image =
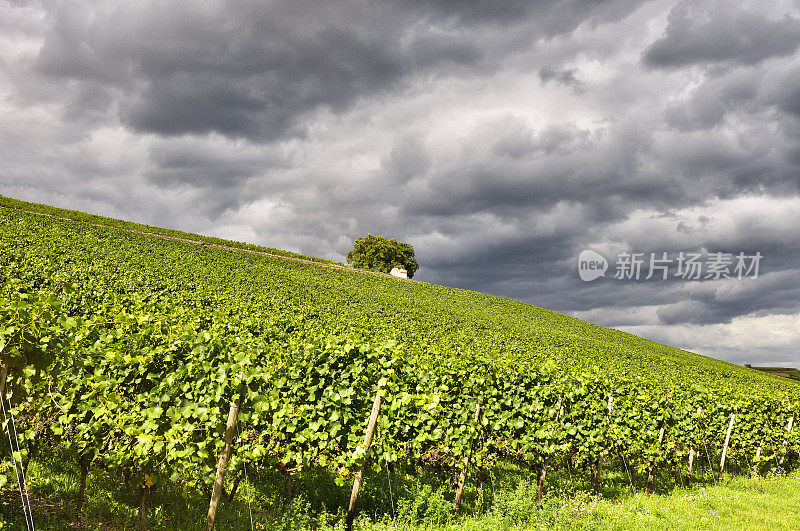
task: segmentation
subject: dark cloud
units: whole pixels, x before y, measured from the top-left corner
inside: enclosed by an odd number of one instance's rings
[[[800,62],[795,61],[785,66],[778,74],[764,82],[764,88],[763,88],[765,104],[773,104],[796,120],[800,118],[800,84]]]
[[[409,215],[453,215],[487,211],[500,212],[546,208],[562,201],[601,206],[603,221],[609,221],[621,214],[614,204],[661,207],[693,200],[693,190],[683,187],[680,173],[655,172],[642,168],[642,162],[652,148],[652,140],[648,131],[634,124],[622,124],[600,131],[592,132],[569,126],[547,128],[538,134],[512,116],[478,126],[464,138],[457,160],[442,160],[422,186],[410,187],[405,194],[400,195],[403,212]]]
[[[550,66],[547,66],[539,70],[539,75],[540,79],[543,84],[552,81],[560,85],[572,87],[580,93],[582,90],[582,83],[574,76],[577,72],[576,68],[557,70]]]
[[[409,80],[425,71],[442,72],[451,67],[494,69],[508,47],[502,33],[478,33],[486,38],[476,41],[469,27],[489,22],[528,27],[527,47],[541,37],[571,31],[587,18],[619,18],[637,6],[633,1],[614,1],[601,11],[594,1],[550,2],[537,6],[534,19],[531,3],[480,2],[425,4],[414,7],[384,2],[340,2],[332,6],[303,1],[290,4],[227,4],[184,2],[144,2],[111,10],[99,6],[63,5],[50,10],[51,25],[35,64],[40,73],[52,79],[70,80],[74,83],[113,86],[120,92],[116,104],[122,123],[136,131],[168,135],[219,133],[226,136],[268,141],[307,133],[307,123],[302,119],[309,112],[322,107],[339,112],[355,104],[358,98],[404,88]],[[71,103],[74,116],[81,108],[93,113],[114,104],[105,96],[97,99],[75,98]],[[558,78],[577,87],[577,82],[565,72]]]
[[[238,188],[248,179],[256,175],[266,166],[277,166],[276,161],[266,157],[227,155],[218,151],[208,152],[206,145],[188,141],[174,140],[160,143],[150,148],[149,157],[153,167],[144,175],[146,179],[154,185],[161,187],[188,186],[211,191],[228,188]]]
[[[798,308],[797,300],[800,295],[800,285],[791,278],[794,272],[769,273],[759,279],[727,280],[698,285],[688,295],[687,299],[662,306],[657,313],[662,323],[669,325],[686,323],[702,324],[729,323],[735,318],[745,314],[760,314],[767,315],[796,313]]]
[[[524,0],[499,1],[495,0],[451,0],[442,2],[412,2],[422,7],[426,13],[452,20],[468,25],[508,25],[521,20],[534,21],[534,28],[544,36],[550,38],[563,33],[572,31],[581,24],[587,22],[610,22],[619,20],[647,1],[639,0],[607,0],[600,2],[589,0],[544,0],[534,3]]]
[[[654,67],[679,67],[696,64],[728,62],[733,63],[753,64],[771,57],[791,55],[800,43],[800,20],[788,15],[772,20],[756,10],[741,11],[728,2],[700,2],[692,0],[678,3],[671,11],[664,36],[650,45],[643,54],[644,63]]]
[[[697,87],[684,99],[670,103],[665,110],[665,119],[669,125],[683,131],[692,131],[712,128],[722,125],[728,116],[762,112],[766,108],[757,101],[759,86],[758,76],[749,68],[735,70],[723,76],[711,78]]]
[[[403,184],[413,179],[424,179],[432,163],[430,151],[420,139],[413,137],[409,137],[400,140],[398,144],[394,147],[382,163],[382,172],[387,176],[389,181],[394,184]]]
[[[44,75],[84,82],[106,81],[118,87],[125,96],[118,102],[122,122],[137,131],[171,135],[216,132],[228,136],[267,140],[304,132],[297,122],[298,116],[323,104],[337,110],[351,104],[359,96],[391,87],[403,73],[407,59],[400,53],[398,39],[403,33],[387,20],[393,11],[379,9],[372,4],[327,6],[298,3],[295,7],[258,5],[220,6],[179,2],[143,3],[108,12],[97,9],[91,17],[67,7],[53,14],[53,25],[38,57],[38,68]],[[445,60],[464,59],[469,53],[454,54],[453,45],[438,45],[430,39],[417,50],[434,67],[440,54]]]

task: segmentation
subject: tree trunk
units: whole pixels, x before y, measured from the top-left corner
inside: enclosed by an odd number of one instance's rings
[[[282,513],[288,508],[291,503],[292,491],[292,479],[291,474],[287,467],[285,467],[281,470],[284,477],[285,483],[284,493],[282,503]]]
[[[463,467],[459,475],[456,494],[453,509],[454,514],[459,510],[469,464],[471,449],[471,443],[463,462]],[[474,422],[477,426],[480,416],[481,406],[478,404],[475,409]]]
[[[548,457],[546,454],[543,458],[542,463],[538,484],[536,503],[540,503],[543,493],[543,489],[546,477],[546,472],[548,461]],[[556,408],[556,417],[555,422],[558,423],[560,417],[563,395],[560,395],[557,401]]]
[[[243,476],[240,472],[236,477],[233,484],[231,491],[229,492],[223,487],[222,493],[226,500],[229,502],[233,500],[238,490],[239,485]]]
[[[601,453],[597,460],[595,464],[595,471],[596,471],[594,479],[595,489],[596,493],[600,493],[600,487],[602,480],[602,470],[604,458],[603,454]]]
[[[150,489],[145,486],[140,489],[139,505],[138,510],[138,531],[147,531],[146,512],[146,499]]]
[[[546,472],[548,460],[547,455],[543,459],[539,477],[538,482],[537,498],[536,499],[537,504],[540,503],[543,493],[543,489],[545,482],[546,476]]]
[[[77,500],[76,505],[76,515],[80,516],[81,512],[85,499],[85,493],[86,483],[89,467],[89,462],[83,457],[79,457],[80,475],[80,480],[79,491]]]

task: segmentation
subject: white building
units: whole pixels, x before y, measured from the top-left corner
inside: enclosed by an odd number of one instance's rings
[[[408,272],[404,269],[395,267],[391,270],[390,274],[395,277],[400,278],[406,279],[408,278],[407,273]]]

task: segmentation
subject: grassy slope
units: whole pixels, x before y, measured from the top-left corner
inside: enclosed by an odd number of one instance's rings
[[[3,237],[21,238],[31,244],[30,252],[58,261],[105,264],[101,271],[135,270],[145,278],[168,279],[184,289],[205,290],[220,300],[246,292],[261,303],[269,299],[276,307],[287,306],[316,314],[323,325],[335,326],[342,323],[373,330],[375,334],[396,334],[408,341],[429,341],[448,354],[468,349],[500,355],[551,360],[568,369],[601,368],[617,374],[655,376],[665,380],[688,381],[719,385],[729,382],[741,385],[742,391],[781,389],[796,389],[797,383],[747,368],[680,350],[513,300],[470,291],[422,283],[395,280],[266,257],[247,255],[133,234],[111,228],[90,227],[86,222],[200,240],[203,236],[151,227],[0,197],[0,206],[75,219],[78,223],[1,209]],[[59,245],[40,241],[41,230],[56,231]],[[212,239],[217,242],[272,252],[276,250]]]
[[[621,471],[607,475],[601,497],[594,494],[587,474],[578,474],[572,482],[563,469],[549,474],[547,494],[541,506],[536,504],[536,472],[521,470],[512,465],[501,465],[491,478],[486,477],[480,495],[471,481],[468,485],[461,517],[452,516],[449,484],[433,474],[412,479],[397,471],[389,482],[386,474],[368,471],[361,496],[362,514],[356,521],[357,531],[493,531],[547,529],[699,529],[800,529],[800,471],[788,475],[763,477],[727,476],[720,483],[708,473],[698,474],[688,490],[670,483],[668,475],[659,476],[655,495],[631,492]],[[257,529],[343,531],[344,527],[336,508],[346,505],[348,493],[331,487],[330,479],[307,471],[294,479],[298,495],[286,514],[280,513],[281,483],[278,471],[251,471],[250,481],[241,486],[241,495],[231,502],[224,501],[218,524],[220,529],[250,530],[250,510]],[[129,529],[136,518],[136,492],[121,485],[118,477],[96,468],[90,471],[91,494],[82,520],[75,518],[74,509],[79,474],[74,462],[54,459],[31,464],[30,474],[36,529],[57,530],[73,527],[113,529]],[[208,502],[199,492],[168,485],[149,498],[148,528],[156,530],[191,530],[203,527]],[[2,492],[2,502],[13,507],[13,521],[23,520],[15,490]],[[386,516],[369,517],[364,505],[384,508]]]
[[[514,505],[524,505],[525,495],[519,491],[504,514],[486,514],[443,525],[438,529],[450,531],[474,531],[516,529],[596,529],[613,530],[636,529],[667,530],[714,530],[727,528],[749,530],[777,529],[790,530],[800,528],[800,475],[796,472],[788,476],[764,478],[733,477],[725,480],[716,485],[702,485],[686,490],[679,488],[665,494],[652,496],[639,492],[635,495],[624,494],[621,499],[603,499],[583,492],[571,497],[550,500],[538,511],[530,508],[514,511]],[[387,531],[394,529],[392,521],[382,526],[377,524],[370,527],[375,531]],[[517,525],[509,525],[515,520],[509,518],[509,514],[518,516]],[[425,529],[421,526],[405,528],[409,530]]]

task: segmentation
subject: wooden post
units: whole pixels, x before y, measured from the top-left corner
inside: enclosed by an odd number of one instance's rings
[[[728,447],[731,433],[735,418],[735,413],[732,413],[724,444],[720,463],[720,467],[719,478],[721,479],[723,474],[724,466]]]
[[[652,490],[652,483],[654,478],[654,474],[655,462],[653,462],[649,471],[647,484],[646,489],[646,494],[650,494]],[[665,430],[665,425],[663,421],[659,432],[658,442],[659,448],[662,442]]]
[[[788,423],[787,428],[787,434],[791,432],[792,431],[794,416],[791,416]],[[779,466],[783,466],[785,455],[780,458]],[[784,448],[788,448],[788,441],[784,439],[783,444]]]
[[[546,453],[543,459],[538,484],[537,498],[536,499],[537,505],[541,500],[543,492],[543,487],[545,482],[546,476],[546,471],[548,459],[548,455]],[[560,417],[563,395],[560,395],[557,402],[556,407],[556,424]]]
[[[755,456],[756,460],[756,464],[755,466],[757,469],[758,461],[760,458],[763,448],[764,443],[764,439],[763,437],[756,451],[756,455]],[[768,423],[765,423],[765,428],[768,432]]]
[[[759,471],[759,463],[765,440],[762,436],[762,439],[756,451],[755,456],[752,473],[757,475]],[[768,426],[766,423],[764,428],[768,430]]]
[[[454,513],[458,512],[459,509],[464,487],[469,464],[471,449],[471,442],[469,447],[468,447],[466,456],[464,457],[463,466],[458,478],[457,489],[453,509]],[[475,409],[474,422],[477,425],[480,415],[481,405],[477,404]]]
[[[692,476],[693,468],[693,463],[695,455],[695,450],[693,446],[689,448],[689,460],[688,465],[686,482],[688,487]],[[697,412],[698,416],[702,414],[702,407],[698,407]]]
[[[0,369],[0,399],[5,399],[5,389],[7,377],[8,368],[5,361]]]
[[[240,399],[231,402],[224,435],[224,449],[218,460],[214,484],[207,518],[206,531],[213,531],[217,511],[221,494],[223,489],[224,479],[232,448],[232,442],[235,429],[236,421],[240,405]]]
[[[371,444],[375,427],[382,401],[382,389],[379,388],[374,401],[363,443],[364,449],[364,461],[359,469],[355,474],[354,482],[348,508],[347,520],[346,527],[347,531],[352,531],[352,527],[354,518],[357,499],[363,476],[363,472],[365,468],[367,460],[367,453]]]
[[[602,470],[604,458],[604,454],[602,450],[596,462],[596,474],[594,479],[595,485],[595,490],[599,493],[600,486],[602,479]],[[607,420],[609,420],[612,411],[614,400],[613,396],[610,395],[608,399],[607,406]]]

